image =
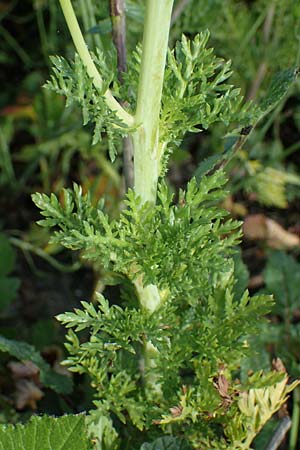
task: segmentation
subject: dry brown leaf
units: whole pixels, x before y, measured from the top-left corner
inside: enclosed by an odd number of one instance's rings
[[[214,383],[215,388],[217,389],[222,399],[223,407],[227,407],[232,403],[232,399],[228,392],[229,386],[229,382],[227,378],[222,374],[220,374],[217,379]]]
[[[217,388],[219,392],[222,397],[227,397],[228,395],[229,382],[228,381],[224,375],[219,375],[217,383]]]
[[[282,361],[279,357],[272,359],[272,369],[278,372],[283,372],[287,374],[287,371]],[[288,411],[287,402],[280,407],[278,414],[279,418],[281,418],[288,415],[289,414]]]
[[[33,410],[37,410],[37,402],[45,395],[42,391],[34,382],[27,379],[19,379],[16,383],[15,401],[16,409],[21,410],[27,407],[31,408]]]
[[[15,405],[17,410],[22,410],[28,407],[33,410],[37,410],[37,402],[45,395],[40,388],[40,378],[39,380],[40,369],[31,361],[26,361],[20,362],[12,361],[7,364],[12,373],[12,377],[14,378],[15,382],[15,388],[14,399]]]
[[[173,418],[174,417],[180,417],[181,414],[183,409],[181,405],[173,407],[170,408],[170,412]]]
[[[235,202],[232,196],[227,196],[223,203],[222,204],[223,208],[224,208],[232,214],[232,215],[240,217],[244,217],[246,216],[248,212],[246,207],[241,203],[237,202]]]
[[[247,216],[244,222],[243,227],[244,236],[248,239],[253,240],[265,240],[269,247],[280,249],[290,248],[295,247],[300,245],[300,237],[297,235],[286,230],[280,225],[278,223],[262,214],[256,214]]]
[[[17,379],[26,378],[30,378],[34,380],[36,382],[38,382],[40,369],[31,361],[27,361],[20,362],[12,361],[7,364],[12,373],[13,378]]]
[[[249,281],[248,286],[249,289],[256,289],[260,287],[264,284],[264,278],[262,274],[257,275],[253,276],[252,276]]]
[[[272,367],[275,371],[280,372],[288,373],[282,361],[279,357],[272,359]]]

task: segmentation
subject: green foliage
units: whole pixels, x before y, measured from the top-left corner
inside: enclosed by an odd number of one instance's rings
[[[249,272],[246,265],[244,263],[242,259],[241,251],[239,248],[237,252],[233,255],[234,265],[234,275],[236,282],[234,288],[234,293],[237,298],[242,298],[240,297],[244,294],[243,293],[247,288],[249,280]]]
[[[250,161],[246,164],[252,173],[245,182],[245,189],[252,192],[256,192],[259,201],[267,206],[274,206],[280,208],[288,208],[287,191],[287,185],[290,184],[296,186],[300,186],[300,176],[281,170],[277,170],[271,167],[263,167],[256,161]]]
[[[169,50],[162,103],[161,124],[163,130],[162,141],[167,142],[180,142],[183,136],[187,131],[196,132],[206,129],[216,121],[221,121],[227,125],[237,120],[241,125],[250,125],[255,118],[255,109],[248,104],[241,106],[242,98],[240,94],[240,90],[227,83],[228,79],[232,74],[230,61],[226,62],[214,55],[213,50],[205,48],[209,38],[208,30],[195,36],[194,40],[189,40],[183,35],[173,51]]]
[[[86,70],[91,63],[85,47],[75,41],[79,55],[70,63],[60,57],[54,57],[54,74],[47,87],[66,97],[67,106],[75,102],[82,108],[84,124],[95,124],[93,142],[99,141],[103,133],[109,137],[111,159],[115,158],[117,145],[123,136],[132,133],[135,162],[135,190],[129,190],[124,201],[124,208],[116,219],[108,215],[103,200],[95,206],[89,194],[83,195],[82,189],[75,184],[73,190],[65,189],[61,200],[54,195],[36,194],[32,197],[44,218],[38,224],[54,229],[52,242],[80,252],[88,260],[110,272],[120,284],[122,295],[117,304],[112,304],[100,293],[94,303],[81,302],[82,308],[59,315],[58,320],[68,328],[66,347],[69,355],[64,363],[73,372],[88,375],[95,392],[94,408],[89,417],[89,431],[101,450],[130,450],[194,448],[244,450],[249,448],[257,433],[286,400],[287,395],[298,383],[287,386],[288,377],[284,373],[256,371],[252,376],[245,375],[240,382],[242,360],[254,353],[249,344],[252,335],[258,332],[272,305],[272,298],[266,295],[250,296],[244,289],[248,275],[240,260],[233,260],[234,248],[240,238],[240,224],[228,218],[228,214],[218,206],[226,195],[226,178],[221,168],[243,146],[253,126],[281,101],[295,78],[295,70],[282,72],[271,84],[269,92],[259,108],[244,102],[239,90],[227,82],[231,74],[230,64],[214,56],[212,49],[207,49],[208,32],[197,34],[191,41],[184,36],[169,52],[163,81],[164,52],[157,44],[166,45],[172,2],[166,2],[160,9],[166,28],[157,29],[153,9],[146,7],[146,31],[142,49],[138,46],[129,66],[123,87],[118,86],[115,60],[99,52],[92,57],[104,82],[101,89],[96,89]],[[166,172],[168,157],[172,149],[180,144],[186,133],[202,131],[217,123],[238,129],[230,134],[221,157],[206,162],[176,199],[163,180],[157,185],[157,178]],[[139,100],[159,99],[162,89],[161,111],[149,101],[145,112]],[[131,111],[129,123],[134,123],[131,129],[117,117],[127,117],[123,105]],[[149,30],[155,30],[158,38],[152,44]],[[68,16],[67,2],[61,2],[64,14]],[[112,95],[122,100],[122,107]],[[73,20],[69,27],[75,29]],[[144,169],[147,179],[142,179]]]
[[[8,352],[9,354],[22,361],[32,361],[40,370],[40,380],[44,386],[52,389],[58,393],[62,393],[66,394],[72,392],[72,382],[70,378],[64,375],[59,374],[52,370],[47,362],[41,357],[40,353],[36,351],[34,347],[24,342],[13,340],[7,339],[0,335],[0,351],[4,352]]]
[[[3,233],[0,233],[0,253],[1,257],[0,262],[0,296],[1,300],[0,305],[0,311],[4,310],[15,298],[20,284],[20,280],[18,278],[10,276],[10,273],[14,270],[15,266],[15,259],[16,257],[15,252],[8,239]]]
[[[289,319],[292,320],[293,311],[299,307],[299,300],[298,293],[300,289],[300,264],[290,255],[282,251],[275,251],[271,253],[264,271],[264,278],[266,285],[266,291],[273,293],[276,299],[276,307],[275,311],[279,313],[283,310],[289,311]]]
[[[9,149],[10,142],[12,139],[14,130],[11,121],[6,121],[5,124],[3,120],[1,124],[0,137],[0,166],[1,170],[0,177],[0,186],[9,186],[12,190],[16,182],[15,174],[11,155]]]
[[[186,192],[180,191],[178,205],[172,204],[173,197],[163,183],[159,189],[156,208],[149,204],[142,205],[133,192],[129,192],[124,204],[128,207],[121,212],[119,220],[110,221],[100,205],[93,207],[88,195],[82,196],[81,189],[74,185],[74,191],[64,190],[64,203],[60,204],[58,200],[53,194],[49,197],[44,194],[34,194],[33,199],[46,218],[38,223],[43,226],[57,227],[51,242],[58,243],[72,249],[83,250],[86,257],[102,264],[108,269],[125,276],[134,281],[142,275],[144,285],[156,284],[163,290],[188,302],[200,295],[209,295],[210,289],[214,282],[211,274],[226,272],[230,266],[230,262],[226,265],[226,255],[230,254],[230,247],[238,241],[240,234],[237,230],[239,223],[231,220],[223,221],[227,213],[216,206],[226,194],[222,188],[226,180],[221,170],[212,177],[203,179],[198,186],[194,179],[188,184]]]
[[[236,409],[231,405],[234,411],[233,415],[231,409],[227,411],[227,415],[231,415],[231,420],[227,423],[223,421],[224,433],[227,438],[214,439],[208,438],[204,439],[193,438],[195,448],[203,448],[221,450],[248,450],[253,448],[251,444],[254,438],[273,414],[275,413],[286,400],[288,393],[298,385],[297,381],[291,385],[287,385],[288,377],[283,373],[271,373],[266,376],[261,373],[254,374],[257,384],[263,383],[265,386],[249,388],[249,391],[242,390],[239,395],[237,400]]]
[[[276,73],[271,81],[269,89],[266,96],[259,105],[255,109],[252,107],[250,116],[248,118],[248,125],[240,130],[239,135],[235,136],[236,132],[226,139],[223,153],[212,155],[200,163],[195,173],[195,177],[200,180],[202,176],[207,174],[217,167],[224,166],[236,155],[237,151],[245,145],[252,131],[253,127],[259,122],[271,111],[276,108],[285,97],[298,76],[298,71],[294,69],[288,69]],[[251,165],[251,161],[246,161],[245,165],[249,176],[245,183],[245,188],[256,191],[261,202],[267,205],[273,204],[280,207],[286,207],[287,203],[285,195],[285,188],[287,183],[299,185],[299,178],[295,175],[276,170],[270,167],[262,167],[256,160],[255,164]],[[244,154],[241,159],[245,158]]]
[[[243,98],[239,90],[226,82],[232,73],[230,69],[230,61],[227,62],[213,55],[213,49],[206,48],[209,37],[208,31],[195,36],[194,40],[189,40],[183,35],[181,41],[177,43],[175,50],[168,53],[168,59],[165,73],[162,104],[160,119],[160,141],[165,157],[162,162],[161,172],[165,172],[167,160],[172,148],[179,145],[187,132],[198,132],[207,128],[215,122],[221,122],[228,126],[231,122],[242,127],[256,122],[260,111],[249,102],[242,105]],[[93,139],[94,144],[100,140],[102,131],[107,133],[111,159],[114,160],[121,137],[132,131],[126,127],[106,105],[103,95],[112,82],[114,93],[121,96],[126,103],[130,105],[132,111],[135,107],[141,59],[141,50],[138,46],[129,63],[129,70],[125,77],[125,85],[120,88],[116,80],[116,72],[115,63],[110,55],[105,57],[100,51],[93,58],[105,80],[101,92],[95,88],[91,79],[87,74],[85,68],[78,55],[75,55],[75,60],[69,63],[62,57],[52,57],[53,69],[54,74],[45,86],[66,97],[66,106],[76,103],[81,106],[84,126],[90,122],[95,125]],[[105,63],[108,58],[110,63]]]
[[[266,370],[270,368],[270,356],[267,350],[271,345],[273,355],[280,358],[283,362],[288,372],[294,377],[299,377],[300,373],[300,355],[299,348],[300,330],[298,318],[299,300],[298,294],[300,287],[300,263],[292,256],[283,251],[273,251],[268,254],[267,263],[263,273],[265,285],[261,292],[265,294],[273,293],[275,301],[272,311],[274,318],[267,326],[261,325],[261,329],[257,336],[251,339],[250,344],[256,347],[257,352],[243,362],[242,379],[244,379],[248,370],[262,368]]]
[[[180,439],[172,437],[162,437],[164,438],[160,438],[156,439],[153,443],[144,443],[141,448],[140,450],[190,450],[190,446]]]
[[[225,411],[228,407],[215,381],[223,372],[230,380],[232,372],[238,368],[242,359],[250,352],[246,337],[259,329],[261,319],[270,309],[273,300],[268,296],[249,297],[248,292],[242,293],[244,273],[241,267],[240,287],[234,288],[233,263],[229,257],[233,246],[239,238],[238,223],[230,220],[224,221],[226,213],[216,206],[224,196],[223,186],[226,180],[221,170],[210,177],[204,177],[198,186],[194,179],[188,185],[186,190],[179,193],[178,204],[174,204],[172,196],[164,183],[159,187],[157,205],[144,204],[130,191],[125,202],[127,208],[121,212],[118,220],[110,220],[103,210],[104,204],[93,207],[88,195],[84,196],[75,184],[74,191],[65,190],[62,204],[54,195],[35,194],[33,198],[45,218],[40,225],[55,227],[54,241],[71,248],[83,250],[86,257],[131,280],[134,284],[142,277],[144,285],[156,283],[163,301],[159,308],[151,314],[145,309],[139,307],[137,299],[133,298],[122,306],[112,305],[102,296],[98,297],[96,306],[82,301],[82,309],[59,315],[58,319],[69,328],[66,345],[69,353],[66,363],[71,371],[88,374],[95,389],[97,413],[93,432],[101,443],[103,449],[118,448],[116,433],[122,438],[122,430],[111,421],[113,416],[130,428],[133,435],[140,431],[146,432],[170,424],[175,435],[181,426],[192,426],[189,440],[208,439],[207,449],[217,438],[215,423],[223,424]],[[237,398],[228,392],[229,403],[233,416],[237,407]],[[147,364],[149,342],[153,348],[152,356],[155,366]],[[88,331],[88,341],[81,342],[76,333]],[[156,377],[156,388],[149,386],[146,380]],[[274,377],[267,379],[268,387],[276,382]],[[249,386],[259,386],[259,380],[254,380]],[[212,413],[215,419],[212,427],[209,417]]]
[[[249,176],[245,182],[245,189],[257,193],[258,200],[262,203],[268,206],[273,204],[277,207],[284,208],[288,205],[286,193],[287,184],[299,185],[300,179],[297,175],[278,168],[270,167],[266,164],[264,166],[258,161],[246,161],[245,166]],[[266,95],[260,104],[261,115],[259,121],[267,114],[279,105],[284,99],[298,76],[298,70],[294,69],[285,69],[274,75],[271,81]],[[270,145],[268,145],[268,153],[270,150]],[[278,166],[278,161],[276,165]]]
[[[273,109],[275,105],[279,103],[281,99],[285,96],[288,90],[295,80],[298,75],[298,68],[292,69],[286,69],[274,75],[270,83],[266,96],[261,103],[261,109],[267,113]]]
[[[189,308],[182,303],[175,307],[173,301],[167,301],[159,310],[151,315],[146,311],[134,308],[112,306],[100,295],[97,300],[97,307],[82,301],[83,310],[78,309],[73,313],[64,313],[57,318],[70,329],[67,335],[67,348],[70,355],[66,362],[71,371],[89,374],[96,392],[96,404],[98,411],[109,419],[109,413],[113,414],[128,427],[135,427],[139,430],[151,429],[153,423],[164,428],[164,424],[171,424],[174,432],[180,426],[205,423],[203,434],[210,435],[213,431],[210,426],[210,415],[214,414],[216,422],[221,421],[227,407],[222,392],[216,388],[214,381],[222,370],[228,374],[239,365],[241,358],[248,353],[248,347],[243,337],[259,327],[258,317],[266,313],[270,308],[270,297],[255,297],[250,299],[246,292],[241,300],[234,301],[232,292],[233,278],[231,275],[226,281],[224,278],[206,304],[199,303]],[[145,357],[144,350],[146,336],[157,351],[154,356],[156,368],[140,370]],[[153,371],[157,374],[158,391],[149,389],[144,383]],[[89,330],[89,341],[81,343],[75,333],[85,329]],[[274,376],[265,380],[267,386],[274,384],[275,380]],[[260,379],[249,382],[251,386],[256,383],[260,388]]]
[[[66,108],[74,103],[82,107],[83,125],[90,123],[94,125],[93,138],[93,145],[101,140],[101,133],[105,131],[107,135],[111,160],[114,160],[117,152],[117,148],[120,143],[120,138],[128,134],[128,129],[117,117],[106,104],[103,98],[103,95],[114,78],[117,69],[111,67],[107,67],[103,56],[99,50],[94,57],[94,61],[97,66],[106,77],[101,91],[95,87],[92,80],[87,73],[85,67],[76,53],[74,61],[69,62],[62,57],[57,56],[51,58],[53,65],[53,74],[50,81],[44,86],[66,97]]]
[[[174,50],[169,50],[165,75],[162,103],[161,118],[161,127],[162,133],[160,137],[163,146],[169,145],[169,147],[179,146],[184,136],[188,132],[197,133],[208,128],[217,121],[226,125],[233,124],[239,127],[248,126],[256,123],[259,111],[254,105],[249,102],[244,103],[239,89],[227,82],[232,73],[230,61],[225,61],[215,56],[212,49],[206,48],[210,33],[206,31],[195,36],[191,41],[184,36],[177,42]],[[166,157],[162,166],[166,170]],[[168,158],[169,151],[166,155]]]
[[[229,427],[227,432],[230,439],[234,444],[233,446],[229,447],[233,450],[244,449],[246,450],[250,448],[251,443],[262,427],[279,408],[285,403],[287,394],[293,390],[298,384],[298,380],[290,385],[287,385],[288,376],[284,376],[282,379],[272,386],[251,389],[246,393],[242,393],[238,402],[238,406],[241,413],[240,417],[235,417]],[[242,440],[238,435],[243,436]]]
[[[270,253],[264,272],[264,280],[266,285],[264,289],[266,293],[273,292],[276,302],[273,311],[280,320],[273,323],[266,329],[262,335],[262,345],[273,345],[275,354],[281,358],[291,374],[298,377],[300,373],[300,356],[299,349],[300,329],[297,317],[298,317],[299,299],[298,293],[300,288],[300,265],[293,256],[281,251],[274,251]]]
[[[69,415],[58,418],[44,416],[42,417],[35,416],[31,418],[29,422],[25,425],[21,424],[0,426],[0,449],[3,450],[68,450],[87,450],[91,448],[86,436],[85,415]]]
[[[262,63],[266,63],[269,70],[263,82],[263,88],[258,93],[258,98],[263,98],[270,74],[275,73],[283,68],[296,66],[299,62],[298,48],[299,44],[299,37],[296,32],[287,33],[287,30],[297,30],[299,25],[299,10],[293,0],[285,0],[281,2],[271,2],[264,0],[254,0],[250,5],[244,1],[229,0],[225,2],[221,0],[191,0],[187,4],[174,24],[171,35],[177,40],[182,33],[196,33],[201,29],[209,29],[217,52],[226,58],[232,58],[235,81],[238,76],[238,84],[243,88],[243,92],[247,91],[256,78],[257,74]]]
[[[101,405],[97,405],[97,409],[92,409],[86,419],[86,422],[88,426],[89,433],[97,443],[99,448],[104,448],[106,450],[118,450],[120,442],[118,434],[113,426],[113,420],[106,413],[105,409],[101,408]]]
[[[281,2],[270,2],[263,0],[256,0],[251,2],[230,0],[223,2],[219,0],[204,1],[190,0],[181,11],[174,24],[171,34],[174,40],[179,39],[182,33],[196,34],[200,29],[209,29],[216,54],[232,61],[233,74],[231,79],[240,87],[246,98],[258,99],[260,110],[266,113],[277,104],[278,109],[268,118],[259,122],[257,133],[253,133],[247,146],[250,162],[259,162],[262,168],[254,174],[246,168],[246,177],[243,169],[237,179],[232,180],[234,190],[242,188],[257,195],[257,200],[263,204],[284,208],[287,206],[287,178],[297,176],[298,168],[289,163],[288,155],[299,148],[297,144],[289,144],[294,119],[285,120],[285,107],[291,112],[292,100],[285,106],[289,97],[296,97],[298,102],[299,91],[297,85],[281,98],[273,96],[273,107],[270,102],[274,88],[280,95],[280,90],[287,92],[286,88],[297,76],[297,68],[299,64],[299,35],[286,31],[299,29],[299,10],[292,0],[285,0]],[[224,128],[216,125],[201,143],[200,153],[210,157],[205,162],[209,172],[215,166],[232,158],[232,154],[219,153],[219,158],[214,155],[210,156],[212,152],[220,151],[220,139],[224,133]],[[277,178],[269,176],[269,170],[280,170]],[[280,154],[275,148],[279,143],[282,149]],[[234,166],[241,165],[240,161],[235,161]],[[297,188],[292,191],[298,197]],[[295,126],[298,131],[298,121],[295,121]],[[178,7],[182,3],[178,1]]]

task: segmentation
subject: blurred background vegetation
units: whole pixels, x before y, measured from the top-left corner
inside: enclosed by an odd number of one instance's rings
[[[113,164],[109,161],[106,135],[99,144],[92,146],[89,126],[83,128],[81,113],[74,107],[64,108],[64,98],[42,88],[49,76],[51,64],[49,56],[56,54],[72,57],[74,50],[57,0],[3,0],[0,5],[0,209],[0,422],[25,421],[33,413],[59,414],[81,411],[90,407],[91,397],[87,380],[78,377],[72,392],[70,376],[58,365],[63,356],[63,332],[53,317],[77,305],[81,299],[92,299],[95,289],[106,291],[106,295],[116,301],[118,289],[110,284],[110,276],[98,268],[88,267],[80,257],[48,243],[49,233],[35,224],[39,215],[30,198],[33,192],[57,193],[74,181],[91,191],[94,202],[104,196],[109,200],[112,214],[117,214],[124,191],[121,156]],[[242,371],[269,368],[274,358],[280,357],[292,379],[300,376],[300,87],[298,80],[277,108],[260,123],[228,168],[230,194],[224,205],[232,215],[244,221],[244,237],[238,266],[240,282],[254,292],[263,290],[274,295],[276,302],[269,324],[264,326],[254,343],[258,350],[257,357],[247,361]],[[298,68],[300,60],[300,5],[293,0],[176,0],[170,39],[172,44],[184,33],[190,37],[207,28],[210,32],[210,43],[217,55],[233,62],[232,83],[240,87],[245,98],[258,102],[264,98],[272,76],[285,68]],[[201,161],[211,155],[223,151],[225,130],[224,125],[216,125],[211,129],[187,136],[181,148],[175,151],[170,162],[168,178],[174,189],[183,186],[192,177]],[[90,48],[98,47],[114,57],[108,1],[76,0],[75,4]],[[144,9],[144,0],[127,0],[127,39],[129,59],[141,37]],[[293,418],[292,437],[281,448],[296,449],[299,424],[299,391],[296,390],[288,409]],[[256,449],[263,449],[272,431],[271,425],[256,442]],[[65,389],[57,389],[52,378],[58,373],[65,381]],[[27,364],[24,355],[13,346],[16,340],[24,342]],[[45,372],[48,382],[40,375]]]

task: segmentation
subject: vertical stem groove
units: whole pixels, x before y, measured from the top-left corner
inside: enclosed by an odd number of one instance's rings
[[[147,0],[146,5],[144,33],[143,40],[141,69],[139,83],[137,106],[135,117],[135,122],[139,127],[133,136],[134,146],[134,187],[136,192],[141,198],[143,202],[149,201],[155,204],[159,169],[159,154],[158,150],[159,136],[159,122],[164,74],[171,18],[173,4],[173,0]]]

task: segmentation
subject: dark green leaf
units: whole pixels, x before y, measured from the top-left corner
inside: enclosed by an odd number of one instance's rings
[[[234,292],[236,299],[240,299],[247,288],[249,280],[249,273],[247,267],[244,263],[241,257],[241,251],[239,251],[233,256],[234,262],[234,271],[236,282],[234,288]]]
[[[0,427],[0,450],[88,450],[88,441],[84,415],[70,415],[57,418],[45,416],[43,417],[33,416],[26,425],[18,424],[16,426],[10,425]]]
[[[144,443],[141,448],[140,450],[191,450],[191,448],[186,442],[179,438],[171,436],[167,436],[156,439],[153,443]]]
[[[40,353],[36,351],[34,347],[22,341],[10,340],[0,336],[0,351],[7,352],[11,355],[22,361],[27,360],[32,361],[40,370],[40,379],[44,386],[48,387],[52,389],[58,393],[70,393],[72,390],[72,383],[71,379],[52,370],[48,363],[41,357]]]
[[[15,252],[9,241],[6,236],[2,233],[0,233],[0,277],[9,273],[13,270],[15,263]]]
[[[294,69],[286,69],[274,75],[267,94],[260,106],[255,119],[253,114],[253,121],[256,123],[277,106],[287,93],[289,88],[296,79],[298,72]],[[213,155],[202,161],[195,172],[195,176],[198,182],[199,182],[202,177],[219,167],[224,166],[234,155],[241,146],[245,144],[252,129],[252,124],[250,127],[244,127],[241,131],[240,136],[236,136],[234,135],[227,137],[224,147],[224,151],[220,154]]]
[[[298,72],[295,68],[291,69],[286,69],[276,73],[272,79],[266,96],[261,103],[260,107],[263,113],[262,116],[263,116],[269,112],[279,104],[279,103],[284,97],[287,93],[290,87],[297,78]]]
[[[255,446],[255,449],[260,450],[265,450],[270,442],[279,424],[280,423],[278,418],[272,417],[274,418],[270,419],[256,438],[254,442]]]
[[[88,30],[88,33],[95,34],[99,33],[100,34],[107,34],[111,32],[112,30],[112,25],[111,20],[109,17],[98,22],[98,24]]]
[[[239,142],[240,136],[230,136],[226,138],[224,146],[224,151],[218,154],[212,155],[200,163],[194,175],[198,183],[205,175],[206,175],[220,167],[225,165],[232,157],[235,153],[236,149],[240,147]],[[247,138],[243,138],[243,141]]]
[[[222,161],[224,157],[222,152],[221,154],[218,154],[212,155],[206,159],[201,162],[196,171],[194,175],[198,183],[202,178],[202,177],[206,175],[212,170],[213,170],[216,165]]]
[[[4,310],[11,302],[16,296],[18,289],[20,285],[20,280],[16,278],[12,277],[2,277],[1,275],[0,280],[0,311]]]
[[[274,294],[276,302],[276,306],[280,312],[282,308],[286,311],[292,312],[293,309],[298,309],[299,305],[300,277],[300,264],[291,256],[282,251],[275,251],[270,254],[264,273],[264,277],[266,285],[267,291]]]

